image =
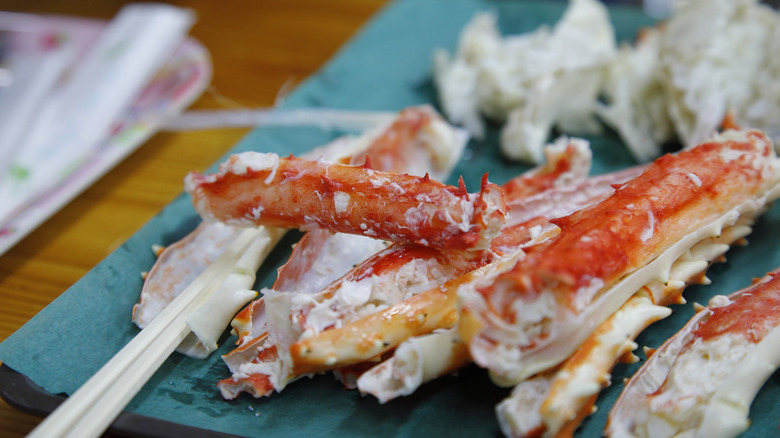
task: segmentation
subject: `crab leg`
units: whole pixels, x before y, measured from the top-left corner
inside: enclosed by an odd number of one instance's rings
[[[481,191],[477,194],[468,194],[462,181],[458,187],[447,186],[430,178],[376,171],[366,166],[351,166],[292,158],[280,158],[276,154],[247,153],[234,155],[221,165],[219,173],[206,176],[195,173],[187,175],[186,188],[192,195],[196,210],[205,218],[237,225],[266,225],[302,229],[325,228],[333,231],[364,235],[384,240],[417,243],[421,245],[457,249],[485,249],[497,234],[505,219],[505,207],[500,189],[483,177]]]
[[[680,304],[684,302],[681,294],[685,285],[695,283],[706,284],[710,281],[703,274],[711,261],[719,260],[731,244],[741,241],[749,227],[744,224],[745,218],[741,218],[734,226],[724,229],[720,236],[706,239],[692,248],[690,252],[676,261],[669,270],[669,281],[665,284],[655,283],[644,287],[627,301],[622,307],[597,328],[581,347],[558,368],[533,377],[516,385],[511,396],[496,407],[500,424],[505,435],[514,437],[537,436],[570,436],[584,418],[591,413],[595,399],[602,388],[610,384],[610,371],[619,360],[627,359],[633,362],[639,359],[629,353],[637,347],[633,341],[646,327],[670,314],[671,310],[665,306],[673,302]],[[665,301],[656,302],[659,298]]]
[[[631,167],[615,172],[588,178],[580,182],[561,186],[555,186],[543,191],[521,199],[506,197],[509,213],[504,228],[527,222],[537,217],[554,218],[560,218],[593,204],[611,195],[615,190],[615,186],[619,186],[638,176],[645,170],[646,166],[641,165]],[[498,238],[493,241],[495,247]]]
[[[507,204],[514,202],[521,202],[531,196],[536,195],[554,187],[559,187],[581,183],[589,175],[592,159],[592,152],[587,141],[575,138],[561,137],[544,147],[545,163],[506,182],[501,187],[505,195]]]
[[[763,384],[780,365],[780,270],[775,270],[752,286],[727,296],[718,295],[711,299],[708,306],[700,310],[680,331],[661,346],[629,381],[611,411],[606,432],[610,436],[737,436],[749,426],[748,412],[751,402]]]
[[[183,239],[163,249],[156,263],[146,277],[139,301],[133,308],[133,320],[139,328],[144,328],[158,314],[198,275],[219,256],[227,245],[238,236],[239,229],[222,224],[201,224]],[[196,358],[204,358],[217,349],[217,340],[238,310],[258,294],[252,290],[255,280],[255,273],[260,264],[283,234],[284,230],[269,227],[261,231],[212,298],[207,307],[195,313],[187,322],[192,331],[177,348],[178,352]]]
[[[592,336],[559,369],[538,375],[515,386],[510,397],[504,400],[496,406],[496,413],[503,433],[509,437],[552,436],[570,436],[582,419],[590,413],[596,396],[602,387],[609,384],[609,371],[622,356],[630,354],[637,346],[632,340],[652,322],[666,317],[672,312],[669,308],[655,305],[648,293],[638,293],[629,300],[594,332]]]
[[[529,248],[525,260],[484,288],[460,288],[463,307],[461,318],[469,319],[468,326],[477,328],[472,333],[463,333],[476,363],[489,369],[496,383],[509,386],[562,363],[589,337],[594,329],[622,306],[636,291],[649,284],[665,285],[669,280],[669,267],[698,242],[721,233],[724,227],[734,224],[740,216],[755,217],[763,210],[767,202],[777,196],[778,166],[770,140],[762,133],[729,131],[695,148],[660,158],[641,175],[627,183],[602,202],[554,221],[561,229],[559,236],[543,244]],[[654,302],[663,302],[665,297],[659,296]],[[656,289],[662,295],[665,287]]]
[[[222,253],[224,249],[232,240],[236,238],[241,230],[220,223],[215,226],[208,226],[202,223],[192,232],[180,240],[160,250],[157,260],[152,268],[145,276],[145,281],[140,296],[140,300],[133,308],[133,321],[139,328],[143,328],[189,284],[210,264]]]
[[[357,387],[361,393],[374,395],[380,403],[384,403],[395,398],[412,394],[421,385],[443,375],[453,372],[470,363],[470,359],[467,345],[460,340],[456,328],[438,330],[431,333],[410,338],[401,343],[395,350],[392,357],[371,368],[357,379]]]
[[[416,175],[430,174],[436,180],[446,180],[459,159],[467,138],[464,132],[447,124],[429,105],[404,109],[393,122],[378,133],[367,135],[353,142],[367,145],[343,160],[344,164],[361,165],[370,159],[375,170]],[[332,232],[321,229],[315,229],[306,233],[295,246],[289,260],[280,269],[272,289],[279,291],[292,291],[308,293],[316,293],[346,273],[350,269],[370,256],[385,248],[385,244],[374,239]]]
[[[340,327],[322,331],[315,336],[301,338],[289,347],[290,359],[293,365],[292,372],[297,375],[320,372],[365,361],[391,350],[408,338],[430,333],[436,329],[453,327],[458,322],[456,289],[462,284],[490,278],[497,272],[508,269],[524,256],[522,249],[518,249],[514,254],[500,258],[489,264],[467,272],[437,287],[423,291],[384,310],[370,314],[358,320]]]
[[[397,120],[371,143],[366,151],[353,155],[344,164],[359,165],[369,159],[377,170],[400,173],[404,172],[414,175],[423,175],[428,173],[438,180],[447,179],[459,156],[465,142],[464,135],[448,125],[427,106],[403,110]],[[281,267],[272,289],[279,291],[293,291],[301,293],[316,293],[349,271],[352,267],[385,248],[385,244],[372,238],[333,232],[323,229],[313,229],[305,234],[295,246],[289,260]]]

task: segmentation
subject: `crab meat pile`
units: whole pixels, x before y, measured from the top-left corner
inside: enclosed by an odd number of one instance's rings
[[[775,54],[780,46],[780,13],[756,0],[696,0],[679,2],[673,15],[660,26],[643,29],[633,45],[617,46],[608,13],[602,4],[594,0],[571,0],[565,14],[553,28],[542,27],[530,33],[502,36],[496,25],[497,17],[492,13],[480,12],[463,28],[454,56],[441,49],[434,54],[435,76],[440,101],[447,117],[478,136],[484,134],[483,116],[503,123],[500,147],[509,158],[539,163],[543,158],[541,150],[553,127],[570,134],[588,133],[600,129],[596,117],[615,130],[638,161],[647,162],[659,156],[664,143],[676,141],[689,148],[701,143],[726,121],[764,130],[777,142],[780,123],[780,88],[776,79],[780,73],[780,65]]]

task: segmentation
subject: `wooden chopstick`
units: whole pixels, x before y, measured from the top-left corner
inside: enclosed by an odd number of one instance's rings
[[[261,227],[243,230],[225,251],[157,316],[81,387],[32,431],[27,437],[81,437],[99,436],[110,424],[190,331],[186,323],[187,318],[206,302],[227,276],[254,239],[262,235]]]

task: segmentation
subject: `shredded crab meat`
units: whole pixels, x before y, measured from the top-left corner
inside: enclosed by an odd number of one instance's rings
[[[573,0],[569,5],[560,21],[553,28],[543,27],[532,33],[502,37],[498,29],[496,15],[488,12],[477,13],[461,32],[456,53],[452,56],[442,49],[434,53],[434,79],[446,116],[455,123],[461,124],[478,137],[484,135],[483,116],[506,123],[501,133],[501,148],[509,158],[539,163],[544,160],[542,149],[553,126],[570,133],[597,132],[598,126],[593,116],[596,100],[607,65],[614,59],[616,52],[614,32],[605,7],[595,0]]]
[[[649,28],[642,31],[635,46],[631,47],[627,45],[621,47],[615,61],[609,65],[606,78],[603,84],[603,92],[606,97],[607,103],[597,103],[597,113],[604,122],[615,129],[635,159],[640,162],[647,162],[661,155],[662,144],[674,137],[673,123],[668,113],[662,70],[660,66],[659,53],[661,30]]]
[[[664,142],[678,139],[684,146],[691,147],[703,141],[715,130],[737,124],[764,130],[777,142],[780,122],[780,89],[774,81],[780,71],[780,64],[773,54],[780,46],[780,14],[774,9],[756,0],[697,0],[680,2],[672,16],[658,26],[642,30],[635,45],[621,47],[616,60],[609,65],[607,76],[601,86],[606,103],[597,103],[597,111],[601,119],[616,130],[638,161],[648,161],[660,155]]]

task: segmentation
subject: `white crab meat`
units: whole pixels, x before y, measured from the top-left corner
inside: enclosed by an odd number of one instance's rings
[[[728,112],[732,112],[741,124],[759,129],[776,128],[780,123],[780,95],[776,80],[780,65],[772,54],[780,45],[780,14],[755,0],[696,0],[682,3],[665,26],[660,38],[659,57],[668,110],[678,136],[684,145],[692,146],[701,142],[719,127]]]
[[[597,113],[604,122],[615,129],[637,162],[647,162],[661,155],[663,143],[674,138],[674,129],[667,110],[666,95],[663,86],[659,55],[661,32],[653,27],[642,31],[634,48],[628,45],[622,46],[615,61],[610,64],[603,87],[606,103],[597,103]]]
[[[445,113],[452,122],[461,124],[478,137],[485,133],[481,116],[508,123],[502,132],[501,144],[503,152],[511,158],[540,163],[544,159],[542,150],[553,125],[568,133],[594,132],[599,129],[592,116],[606,66],[614,58],[616,51],[614,32],[605,7],[596,0],[572,0],[561,19],[552,29],[543,27],[531,33],[502,37],[496,26],[496,15],[489,13],[477,13],[461,34],[455,58],[441,50],[434,54],[434,77]]]

